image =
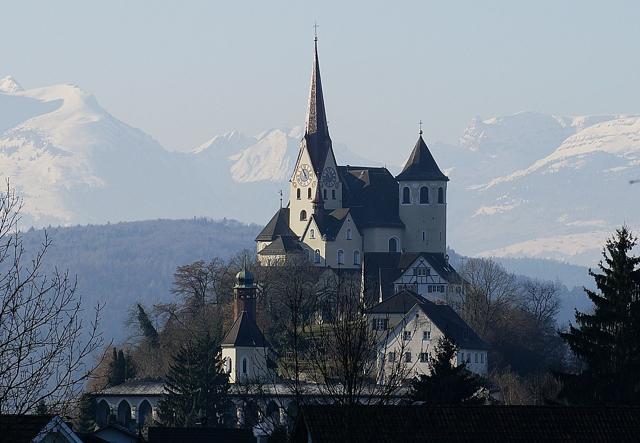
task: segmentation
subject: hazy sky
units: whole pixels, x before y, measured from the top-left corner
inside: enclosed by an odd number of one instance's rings
[[[369,157],[397,163],[396,149],[405,154],[415,141],[418,120],[422,119],[428,141],[456,141],[469,120],[476,115],[487,117],[531,110],[559,114],[640,113],[640,1],[441,1],[437,2],[257,1],[38,1],[3,1],[0,10],[0,76],[11,74],[27,88],[65,82],[74,83],[95,94],[101,104],[120,119],[151,134],[169,149],[190,149],[219,133],[236,128],[251,135],[272,127],[289,127],[303,123],[311,65],[314,19],[319,23],[320,62],[332,138]]]

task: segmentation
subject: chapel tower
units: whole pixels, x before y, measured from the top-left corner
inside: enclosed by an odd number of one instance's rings
[[[446,254],[446,194],[448,178],[439,168],[424,140],[420,129],[419,137],[410,156],[401,173],[395,177],[399,184],[399,215],[406,228],[403,237],[403,250],[410,252],[428,252]]]

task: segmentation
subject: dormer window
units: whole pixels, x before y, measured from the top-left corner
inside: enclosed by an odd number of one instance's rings
[[[411,203],[410,192],[410,188],[407,186],[403,187],[402,202],[404,204],[409,204]]]

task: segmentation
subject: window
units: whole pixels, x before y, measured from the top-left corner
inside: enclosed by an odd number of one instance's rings
[[[392,237],[393,238],[390,238],[388,242],[388,246],[389,252],[398,252],[398,241],[396,238]]]
[[[424,231],[422,231],[422,241],[425,242],[426,240],[426,232]]]
[[[388,361],[392,363],[394,363],[396,358],[395,352],[389,352],[388,355]]]
[[[307,191],[307,198],[310,199],[312,198],[312,192],[311,188],[308,188]]]
[[[315,230],[313,229],[310,230],[309,238],[314,239],[315,239]]]
[[[296,191],[296,196],[299,201],[301,198],[301,190],[299,187]]]
[[[438,203],[440,204],[444,204],[444,189],[441,187],[439,187],[438,190]]]
[[[337,253],[337,260],[338,264],[344,264],[344,254],[343,250],[338,250]]]
[[[423,340],[430,340],[431,338],[431,331],[423,331]]]
[[[307,220],[307,214],[306,210],[302,210],[300,213],[300,221],[304,221]]]
[[[411,203],[410,194],[410,188],[406,186],[403,188],[402,203],[405,204],[409,204]]]
[[[336,190],[332,190],[332,199],[335,200],[336,198]]]
[[[314,259],[315,263],[320,263],[320,253],[319,249],[316,249],[314,255]]]
[[[324,189],[323,192],[323,199],[326,200],[327,200],[327,189]]]
[[[430,275],[430,268],[423,266],[419,266],[413,269],[415,277],[416,276],[426,276]]]
[[[425,186],[424,186],[420,188],[420,204],[428,204],[429,202],[429,188]]]
[[[403,340],[407,341],[411,339],[411,331],[403,331]]]
[[[348,228],[346,232],[346,238],[347,240],[351,240],[352,238],[352,232],[351,228]]]
[[[373,330],[378,331],[384,331],[389,328],[388,327],[388,319],[386,318],[376,318],[372,319],[372,326]]]
[[[405,362],[407,363],[411,363],[412,359],[412,357],[411,352],[406,352],[405,355]]]
[[[354,254],[353,259],[353,264],[356,265],[360,265],[360,252],[357,250],[355,250],[353,254]]]
[[[243,358],[242,363],[242,372],[243,374],[247,374],[247,362],[246,358]]]
[[[466,361],[467,363],[471,363],[471,353],[467,353],[466,355],[467,359]]]
[[[465,356],[464,352],[461,352],[460,355],[460,359],[463,364],[465,360]]]
[[[421,363],[427,363],[429,360],[428,355],[429,354],[425,352],[421,352],[419,355],[419,359]]]
[[[438,288],[438,292],[444,293],[445,289],[445,286],[443,285],[439,285]]]
[[[478,357],[478,353],[476,351],[475,356],[475,363],[478,363],[479,361]]]
[[[484,363],[484,353],[480,353],[480,363]]]

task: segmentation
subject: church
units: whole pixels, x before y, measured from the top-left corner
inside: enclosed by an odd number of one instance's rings
[[[365,283],[380,301],[406,288],[430,300],[444,302],[462,291],[462,279],[448,262],[446,250],[447,176],[441,171],[423,138],[421,129],[417,141],[411,152],[407,148],[408,158],[402,171],[395,177],[387,168],[337,164],[328,127],[320,71],[316,38],[305,129],[295,167],[291,174],[288,205],[280,208],[256,238],[258,259],[261,265],[274,265],[294,259],[307,258],[314,266],[363,272]]]

